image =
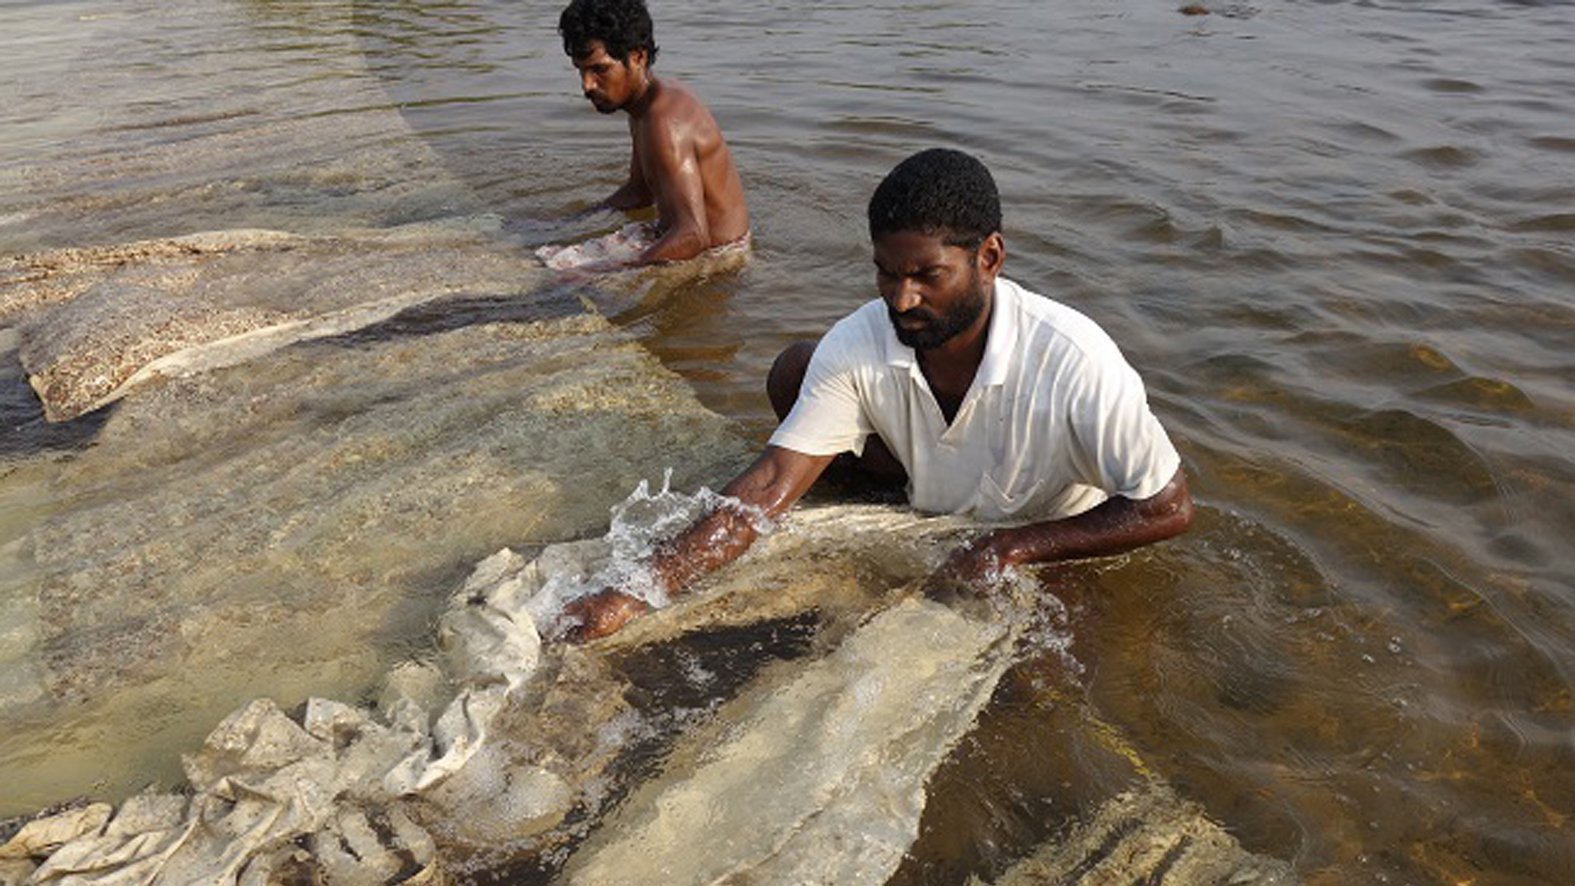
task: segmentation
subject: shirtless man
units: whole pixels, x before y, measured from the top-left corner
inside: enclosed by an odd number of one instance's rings
[[[717,507],[655,553],[646,563],[654,580],[671,594],[740,555],[758,536],[757,514],[778,518],[845,452],[858,457],[856,469],[905,480],[910,504],[922,512],[971,514],[988,524],[933,574],[926,589],[937,595],[989,592],[1007,567],[1115,554],[1177,535],[1192,523],[1192,504],[1178,453],[1150,409],[1141,379],[1106,333],[1078,311],[1021,287],[1002,274],[1006,258],[998,190],[983,163],[959,151],[932,148],[900,163],[877,188],[867,207],[878,297],[869,300],[815,343],[800,343],[784,352],[772,369],[767,388],[782,422],[759,458],[721,490],[738,501]],[[577,624],[569,636],[584,640],[611,633],[649,607],[624,589],[610,588],[574,601],[565,611]]]
[[[720,129],[706,107],[691,91],[673,79],[659,79],[650,72],[658,51],[644,0],[573,0],[560,16],[559,28],[566,50],[579,74],[584,95],[603,115],[622,110],[628,113],[632,152],[629,179],[596,207],[627,211],[655,205],[658,215],[654,240],[638,255],[637,264],[690,259],[709,249],[743,241],[750,229],[741,182]]]

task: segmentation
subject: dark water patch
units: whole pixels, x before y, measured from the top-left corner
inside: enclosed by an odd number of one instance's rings
[[[638,709],[652,714],[679,709],[703,709],[731,696],[770,662],[799,658],[809,652],[820,628],[819,614],[811,612],[758,624],[710,630],[652,647],[644,647],[617,655],[614,666],[630,685],[625,697]]]
[[[1562,153],[1575,153],[1575,137],[1567,136],[1560,136],[1544,135],[1530,137],[1525,140],[1529,145],[1537,149]]]
[[[1391,144],[1403,140],[1401,136],[1385,128],[1363,121],[1353,120],[1332,124],[1331,128],[1335,131],[1354,138],[1358,141],[1370,144]]]
[[[1575,254],[1567,249],[1536,247],[1526,247],[1506,251],[1505,258],[1508,264],[1563,285],[1575,282]]]
[[[1498,557],[1501,561],[1526,568],[1539,568],[1549,565],[1551,561],[1550,555],[1541,546],[1521,532],[1514,530],[1505,530],[1490,537],[1486,543],[1487,550]]]
[[[863,138],[872,137],[888,137],[896,139],[910,139],[917,143],[925,143],[938,137],[934,125],[925,122],[897,117],[865,116],[842,116],[820,124],[818,128],[824,131]]]
[[[439,300],[408,309],[388,319],[349,333],[319,340],[312,344],[353,347],[405,338],[428,336],[472,326],[496,323],[525,324],[552,321],[585,314],[586,308],[571,285],[547,286],[531,293],[466,296]]]
[[[1551,214],[1527,217],[1509,223],[1508,229],[1517,232],[1561,233],[1575,232],[1575,212],[1559,212]]]
[[[0,418],[0,475],[4,475],[6,462],[12,459],[51,453],[68,453],[82,450],[91,445],[114,412],[114,406],[65,422],[49,422],[44,419],[42,404],[19,363],[16,350],[0,350]],[[0,330],[0,340],[15,339],[15,332]]]
[[[1444,424],[1405,408],[1388,408],[1361,413],[1340,422],[1339,429],[1350,446],[1350,455],[1362,457],[1379,469],[1378,477],[1387,483],[1404,489],[1411,495],[1460,505],[1487,502],[1497,497],[1498,486],[1492,469],[1480,455]]]
[[[1482,158],[1478,152],[1465,147],[1446,145],[1416,149],[1401,153],[1400,157],[1418,166],[1434,171],[1451,171],[1469,168],[1478,164]]]
[[[1421,84],[1425,89],[1435,92],[1450,94],[1478,93],[1484,90],[1483,86],[1473,81],[1447,77],[1425,79]]]
[[[1537,405],[1522,389],[1507,381],[1476,376],[1471,376],[1414,391],[1413,396],[1424,401],[1453,405],[1498,414],[1528,415],[1537,411]]]
[[[1239,209],[1226,210],[1226,217],[1234,224],[1238,224],[1244,227],[1253,226],[1275,231],[1311,235],[1329,235],[1335,232],[1331,226],[1303,215],[1281,210]]]

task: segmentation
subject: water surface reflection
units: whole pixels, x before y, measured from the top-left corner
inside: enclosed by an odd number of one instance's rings
[[[705,95],[730,139],[750,196],[758,250],[748,269],[689,285],[649,285],[610,310],[713,408],[762,440],[770,420],[758,380],[784,343],[817,334],[872,292],[861,206],[881,173],[916,147],[945,142],[980,153],[1003,186],[1011,276],[1089,312],[1124,346],[1185,457],[1204,514],[1191,536],[1160,548],[1046,577],[1089,608],[1073,674],[1056,657],[1021,662],[936,781],[922,836],[898,881],[941,881],[994,872],[1140,774],[1119,752],[1074,744],[1090,710],[1153,772],[1201,803],[1251,848],[1287,858],[1310,880],[1553,882],[1575,865],[1568,820],[1575,811],[1575,590],[1567,541],[1575,532],[1575,430],[1572,214],[1575,192],[1575,67],[1566,45],[1575,14],[1563,4],[1226,4],[1209,16],[1182,16],[1166,4],[880,3],[665,4],[656,10],[664,70]],[[553,221],[610,190],[626,163],[622,125],[585,107],[552,31],[559,3],[248,3],[214,16],[211,2],[108,7],[87,1],[16,6],[17,54],[3,65],[18,98],[0,111],[0,241],[6,253],[252,225],[307,231],[490,212],[510,220],[518,244],[592,232]],[[8,513],[26,525],[37,467],[30,456],[8,474]],[[94,435],[71,430],[6,451],[71,448]],[[344,133],[331,143],[302,135],[327,117]]]

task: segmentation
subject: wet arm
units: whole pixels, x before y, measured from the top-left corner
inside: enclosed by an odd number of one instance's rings
[[[832,461],[833,456],[810,456],[780,447],[768,446],[755,462],[722,490],[723,494],[738,501],[717,508],[663,547],[652,560],[651,565],[668,591],[674,594],[700,576],[721,567],[740,556],[758,537],[757,520],[752,511],[773,520],[786,512],[808,489]]]
[[[1183,471],[1179,468],[1171,480],[1154,495],[1139,501],[1115,495],[1100,505],[1074,517],[994,530],[960,549],[942,569],[950,578],[974,585],[993,569],[1009,566],[1114,555],[1178,535],[1189,528],[1194,510]]]
[[[655,198],[659,216],[660,236],[640,257],[641,264],[694,258],[710,246],[710,235],[705,204],[704,182],[700,171],[699,160],[691,146],[674,131],[668,130],[652,140],[649,148],[656,171]]]
[[[811,456],[770,445],[756,461],[722,490],[724,494],[738,500],[713,510],[659,550],[649,562],[657,580],[669,594],[676,594],[701,575],[719,568],[742,554],[758,537],[757,519],[752,510],[774,519],[788,510],[808,489],[830,463],[834,456]],[[647,608],[644,603],[613,588],[573,602],[565,612],[581,624],[570,632],[570,640],[581,641],[612,634]]]

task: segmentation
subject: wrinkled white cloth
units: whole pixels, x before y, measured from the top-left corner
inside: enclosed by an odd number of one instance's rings
[[[605,270],[636,265],[643,254],[658,238],[656,224],[652,222],[634,222],[606,235],[578,243],[538,247],[535,254],[549,268],[555,270],[581,269],[586,270]]]
[[[540,659],[540,638],[525,606],[543,581],[537,563],[506,549],[482,561],[453,597],[438,630],[445,666],[439,675],[429,666],[408,666],[391,675],[391,698],[380,715],[330,700],[310,699],[297,722],[269,699],[258,699],[227,717],[183,763],[192,796],[148,795],[128,800],[108,822],[44,819],[42,829],[70,827],[73,831],[32,875],[31,883],[88,884],[261,882],[307,838],[314,862],[343,883],[383,883],[412,861],[424,865],[433,859],[433,840],[392,804],[401,797],[425,793],[464,770],[490,743],[494,717],[535,672]],[[551,772],[513,772],[487,782],[528,784],[536,797],[530,814],[537,819],[572,803],[572,795]],[[556,561],[564,564],[599,552],[595,542],[560,546]],[[444,704],[434,685],[449,687],[453,697]],[[379,836],[369,817],[376,818],[388,837]]]
[[[830,654],[806,668],[795,680],[758,698],[743,697],[720,716],[735,725],[694,770],[681,769],[634,795],[616,821],[601,828],[611,838],[589,850],[569,871],[569,882],[591,884],[700,883],[722,882],[876,884],[890,877],[917,836],[928,778],[954,744],[969,729],[1010,661],[1013,632],[1000,624],[974,621],[934,601],[910,598],[876,615]]]
[[[535,254],[549,269],[564,271],[604,272],[630,268],[640,265],[644,252],[660,239],[658,222],[649,221],[630,223],[611,233],[578,243],[546,245],[536,249]],[[693,258],[713,261],[747,255],[752,245],[752,234],[747,232],[738,239],[712,247]]]
[[[482,561],[452,597],[438,627],[438,664],[411,663],[395,668],[378,711],[313,698],[292,716],[267,699],[256,700],[226,718],[184,762],[190,792],[134,797],[108,818],[103,809],[38,825],[53,851],[27,882],[57,884],[264,883],[304,865],[336,883],[383,883],[416,867],[439,867],[438,850],[424,824],[437,819],[484,845],[500,845],[559,825],[591,787],[571,783],[530,756],[510,752],[529,736],[502,733],[500,715],[545,691],[543,659],[531,605],[554,576],[596,574],[613,548],[605,539],[551,545],[533,560],[506,549]],[[875,614],[822,658],[781,663],[718,712],[711,727],[725,737],[673,755],[685,758],[626,802],[617,820],[603,822],[569,878],[576,882],[704,882],[734,874],[765,882],[879,882],[890,874],[916,836],[928,777],[972,724],[1009,660],[1014,630],[992,621],[976,621],[929,600],[908,599]],[[828,509],[788,536],[875,537],[914,520],[913,515]],[[704,838],[709,851],[693,854],[694,840]],[[606,731],[607,723],[585,722],[582,729]]]

